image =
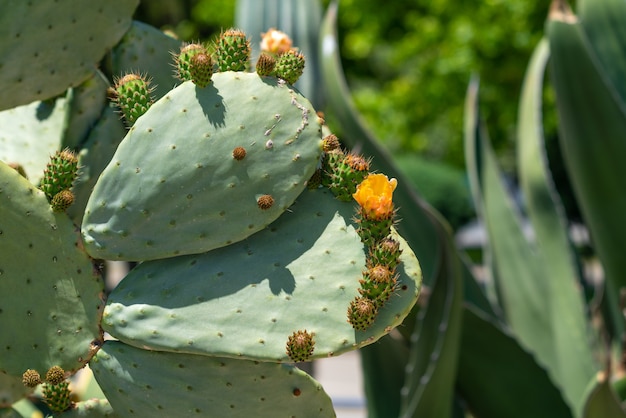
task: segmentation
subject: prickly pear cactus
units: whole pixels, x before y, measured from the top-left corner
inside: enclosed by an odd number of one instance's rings
[[[53,212],[44,193],[34,187],[15,170],[0,161],[0,280],[3,288],[0,294],[0,329],[12,331],[0,333],[0,372],[20,377],[26,369],[34,369],[43,375],[51,367],[57,365],[68,371],[76,370],[84,366],[99,347],[102,341],[99,323],[103,305],[103,285],[99,273],[94,270],[91,260],[81,249],[79,236],[74,226],[65,215]]]
[[[285,84],[275,79],[262,79],[254,73],[227,72],[213,74],[211,86],[200,88],[186,81],[151,106],[146,114],[137,120],[98,181],[88,203],[82,225],[86,249],[93,257],[117,260],[147,260],[203,252],[239,241],[264,228],[281,215],[304,189],[321,156],[321,126],[314,110],[306,99]],[[245,148],[245,158],[238,160],[232,152],[239,147]],[[271,205],[268,198],[259,199],[268,195],[273,199]]]
[[[0,110],[6,109],[44,99],[63,93],[71,85],[77,86],[91,75],[92,69],[110,48],[118,42],[131,23],[131,17],[139,0],[92,0],[87,8],[82,0],[41,0],[35,1],[5,0],[0,3],[0,85],[3,93],[0,99]]]
[[[415,255],[394,228],[393,179],[369,172],[369,159],[343,151],[309,101],[291,86],[303,72],[305,56],[293,51],[251,65],[249,39],[239,30],[226,30],[210,49],[189,53],[180,42],[136,21],[117,45],[108,44],[128,26],[133,0],[116,15],[98,1],[85,16],[104,15],[115,20],[114,34],[96,42],[91,29],[85,32],[95,52],[112,47],[101,73],[85,58],[87,73],[64,79],[63,96],[0,113],[0,159],[16,161],[15,169],[0,161],[0,329],[12,331],[0,333],[0,370],[8,379],[0,379],[0,407],[12,406],[19,414],[32,415],[34,403],[15,400],[33,391],[58,416],[277,416],[275,415],[334,417],[332,403],[319,384],[292,364],[340,354],[372,343],[400,324],[414,305],[421,287],[421,270]],[[58,0],[61,20],[51,12],[49,1],[41,0],[41,6],[9,0],[18,16],[30,7],[40,22],[70,23],[82,27],[84,16],[67,10],[76,0]],[[104,300],[101,277],[94,259],[141,261]],[[88,362],[106,400],[88,400],[77,391],[70,395],[69,377]],[[0,53],[8,34],[22,34],[35,23],[10,26],[7,12],[0,19]],[[135,88],[112,89],[113,82],[134,71],[128,79],[157,81],[140,92]],[[142,99],[139,108],[122,100],[127,92]],[[37,148],[36,158],[24,158],[23,148]],[[117,340],[103,343],[104,330]],[[105,96],[117,99],[111,104],[102,103]],[[173,62],[169,53],[184,54]]]

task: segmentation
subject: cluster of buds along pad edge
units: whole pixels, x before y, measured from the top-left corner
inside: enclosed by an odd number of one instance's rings
[[[340,148],[338,138],[330,133],[323,141],[324,154],[321,171],[321,184],[331,190],[338,200],[348,201],[354,199],[359,205],[356,218],[358,225],[357,231],[368,252],[366,263],[367,269],[363,272],[359,291],[360,295],[351,302],[348,308],[348,322],[357,330],[365,330],[371,326],[379,311],[394,293],[398,286],[398,276],[396,269],[399,263],[400,250],[399,243],[390,236],[396,213],[393,202],[393,193],[397,186],[397,179],[389,179],[386,175],[369,173],[370,161],[362,156],[352,153],[347,154]]]
[[[303,73],[305,62],[305,57],[297,49],[292,46],[292,41],[288,35],[281,31],[272,28],[262,34],[261,49],[261,54],[257,63],[257,72],[262,76],[267,76],[274,75],[284,80],[290,84],[294,84]]]

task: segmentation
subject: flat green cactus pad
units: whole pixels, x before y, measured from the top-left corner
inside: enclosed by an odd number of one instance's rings
[[[182,42],[167,35],[160,30],[141,22],[133,21],[131,27],[112,51],[112,70],[114,76],[121,77],[127,73],[134,72],[147,76],[154,88],[153,96],[156,100],[169,92],[172,88],[181,83],[175,76],[173,53],[178,53]]]
[[[76,225],[81,225],[83,214],[92,190],[98,178],[113,156],[119,144],[127,132],[118,112],[111,107],[105,107],[95,126],[91,129],[78,155],[79,161],[79,174],[72,189],[75,195],[75,202],[68,208],[67,212]]]
[[[203,252],[239,241],[264,228],[284,212],[304,189],[321,156],[321,128],[317,115],[307,100],[288,86],[273,79],[262,79],[254,73],[227,72],[215,74],[210,85],[200,89],[191,82],[184,82],[158,101],[136,121],[96,184],[87,206],[82,226],[86,250],[96,258],[119,260],[147,260]],[[273,205],[261,205],[258,201],[263,195],[272,195]],[[245,157],[234,152],[239,147],[245,149]]]
[[[52,155],[61,148],[66,124],[69,100],[64,97],[60,97],[55,99],[42,102],[36,102],[0,112],[0,159],[8,164],[16,163],[21,165],[32,184],[37,185],[43,176],[44,170]]]
[[[90,363],[95,376],[115,411],[121,416],[154,417],[302,417],[335,417],[331,401],[319,383],[297,368],[287,365],[215,357],[211,358],[193,355],[147,351],[128,346],[120,342],[107,341]]]
[[[13,376],[0,373],[0,408],[7,408],[24,397],[33,392],[34,389],[25,387],[25,386],[22,382],[21,376]],[[4,416],[0,411],[0,417]]]
[[[128,344],[151,349],[273,361],[290,361],[286,353],[286,340],[294,331],[305,330],[315,334],[315,348],[312,358],[336,355],[373,342],[401,323],[416,301],[421,285],[421,272],[417,259],[404,240],[397,236],[402,248],[399,283],[398,289],[380,311],[374,324],[367,331],[355,331],[347,321],[347,310],[350,302],[358,295],[359,281],[365,268],[365,253],[352,221],[356,204],[340,202],[326,189],[306,190],[291,208],[268,228],[241,242],[203,254],[141,263],[127,276],[110,295],[103,317],[103,329]]]
[[[64,137],[63,148],[67,147],[71,149],[79,149],[86,139],[89,132],[97,122],[108,103],[107,94],[107,88],[111,85],[104,74],[98,70],[94,70],[92,76],[76,87],[70,90],[68,96],[70,100],[70,104],[67,127]]]
[[[119,41],[131,23],[131,17],[139,0],[91,0],[87,8],[83,0],[41,0],[35,1],[5,0],[0,3],[0,86],[2,93],[0,100],[0,110],[30,103],[34,101],[47,99],[61,93],[71,86],[76,86],[89,77],[94,68],[108,50]]]
[[[67,371],[72,371],[84,366],[100,343],[102,335],[98,325],[103,306],[103,284],[99,274],[94,270],[91,260],[81,249],[78,231],[66,215],[53,212],[44,194],[4,163],[0,163],[0,258],[0,355],[0,372],[20,377],[26,369],[36,369],[42,376],[52,365],[58,365]]]

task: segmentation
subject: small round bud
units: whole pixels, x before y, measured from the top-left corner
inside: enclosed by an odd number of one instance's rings
[[[175,56],[176,60],[176,75],[181,81],[185,81],[192,80],[191,67],[192,66],[191,61],[192,57],[198,54],[203,54],[208,55],[207,49],[202,45],[198,43],[187,43],[182,46],[179,54]]]
[[[379,309],[377,304],[373,301],[365,297],[356,297],[350,304],[348,308],[348,321],[354,329],[363,331],[369,328],[374,322]]]
[[[33,388],[40,384],[42,382],[41,379],[40,375],[37,371],[32,369],[28,369],[23,373],[22,380],[23,384],[27,387]]]
[[[267,209],[271,208],[274,203],[274,198],[270,195],[268,194],[260,196],[257,200],[257,203],[259,207],[263,210],[267,210]]]
[[[274,75],[274,73],[276,62],[275,58],[270,55],[262,52],[256,64],[256,71],[259,76],[269,76]]]
[[[65,189],[54,195],[51,201],[51,206],[54,212],[63,212],[67,210],[74,202],[75,198],[73,193],[69,190]]]
[[[315,342],[313,338],[313,335],[305,330],[304,331],[298,330],[289,337],[286,346],[287,355],[295,362],[300,362],[307,361],[313,353]]]
[[[336,150],[340,148],[340,142],[337,136],[333,134],[330,134],[323,138],[322,147],[323,151],[327,153]]]
[[[235,148],[234,149],[232,154],[234,159],[239,161],[245,158],[246,154],[246,152],[245,148],[239,146]]]
[[[251,53],[251,49],[250,42],[243,31],[236,29],[229,29],[222,33],[216,43],[216,49],[215,54],[218,68],[220,72],[229,71],[246,71]]]
[[[212,74],[212,68],[213,64],[210,55],[201,52],[192,56],[190,60],[190,65],[189,72],[190,70],[191,79],[198,87],[203,88],[207,86],[210,82]]]
[[[304,71],[305,63],[305,57],[300,52],[289,50],[279,56],[276,63],[276,75],[290,84],[294,84],[300,77]]]
[[[65,373],[63,369],[59,366],[52,366],[48,371],[46,374],[46,381],[51,384],[53,385],[57,385],[64,381],[65,379]]]
[[[354,154],[350,153],[351,154],[346,155],[345,162],[347,164],[354,170],[360,172],[365,172],[369,171],[370,167],[370,161],[361,155]]]
[[[138,74],[130,73],[116,80],[115,86],[116,94],[116,102],[129,125],[133,125],[136,120],[147,111],[149,107],[153,104],[154,100],[151,95],[153,89],[150,85],[150,80]]]

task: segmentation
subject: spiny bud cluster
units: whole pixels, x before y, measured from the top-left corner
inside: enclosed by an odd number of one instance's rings
[[[250,42],[245,33],[237,29],[229,29],[222,33],[216,42],[215,55],[218,68],[220,72],[229,71],[246,71],[250,60],[251,52]]]
[[[280,55],[276,61],[275,70],[276,75],[290,84],[294,84],[300,77],[303,73],[305,65],[305,58],[302,53],[292,50],[288,50]]]
[[[129,126],[132,126],[139,117],[145,113],[154,101],[151,95],[153,89],[150,85],[150,80],[140,74],[130,73],[116,80],[114,97],[117,104],[125,118]]]
[[[286,33],[273,28],[262,34],[261,49],[261,53],[256,65],[256,71],[259,76],[275,76],[284,80],[290,84],[294,84],[300,77],[303,73],[305,65],[305,56],[292,46],[292,41]]]
[[[57,151],[54,155],[50,157],[50,162],[48,163],[41,181],[40,189],[45,193],[54,211],[63,212],[74,202],[74,196],[71,190],[73,183],[77,176],[78,168],[78,159],[74,153],[69,149],[65,149],[61,151]]]
[[[204,45],[197,43],[190,43],[182,46],[180,51],[175,60],[176,74],[181,81],[191,81],[201,88],[206,87],[210,82],[213,71],[213,61],[210,54]]]
[[[286,351],[291,360],[295,362],[300,362],[307,361],[313,353],[315,342],[313,338],[313,334],[305,330],[298,330],[289,337],[286,346]]]
[[[357,187],[369,173],[370,161],[362,156],[352,153],[344,153],[339,145],[339,141],[335,135],[329,135],[322,141],[322,146],[325,151],[323,158],[322,169],[322,184],[330,189],[339,200],[346,201],[351,201],[355,192]]]

